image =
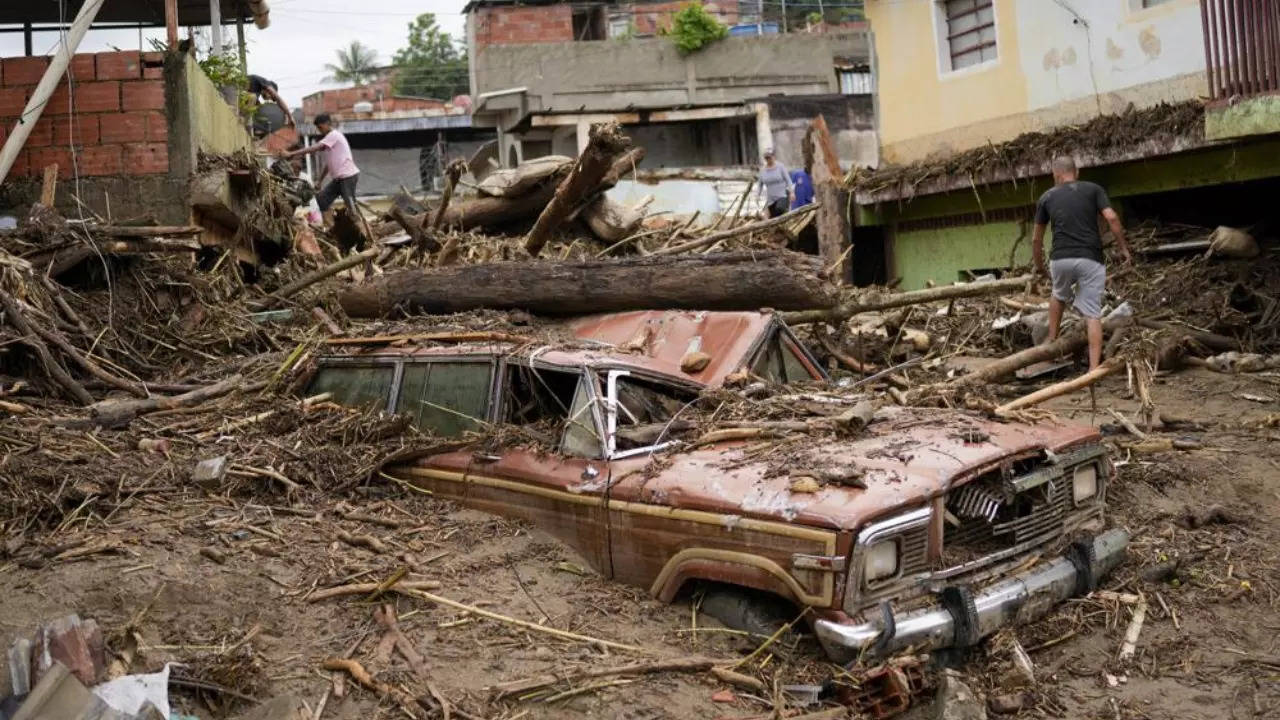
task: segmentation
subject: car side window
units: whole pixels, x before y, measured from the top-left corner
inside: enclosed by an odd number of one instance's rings
[[[462,361],[439,361],[422,363],[410,363],[405,366],[396,412],[409,414],[419,429],[428,430],[442,437],[457,436],[466,431],[478,429],[487,418],[492,376],[492,365],[488,362]]]
[[[761,349],[752,368],[753,373],[770,383],[783,384],[811,381],[815,379],[800,356],[801,352],[790,339],[781,332],[775,332]]]
[[[613,450],[620,452],[645,448],[682,436],[692,425],[677,418],[677,414],[696,395],[663,384],[629,376],[623,376],[616,379],[615,398],[617,402]]]
[[[320,368],[308,387],[307,395],[312,396],[324,393],[331,393],[333,401],[339,404],[352,407],[364,407],[379,411],[384,410],[387,406],[394,375],[394,367],[390,365],[378,365],[374,366],[333,366]]]
[[[594,396],[592,381],[582,371],[521,365],[512,363],[506,366],[502,392],[502,420],[522,427],[524,433],[535,437],[546,446],[559,448],[564,454],[597,459],[603,455],[603,443],[592,400]]]

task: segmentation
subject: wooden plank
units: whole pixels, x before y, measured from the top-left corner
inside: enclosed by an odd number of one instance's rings
[[[58,173],[59,167],[57,163],[52,163],[44,168],[41,188],[40,203],[46,207],[53,207],[55,197]]]

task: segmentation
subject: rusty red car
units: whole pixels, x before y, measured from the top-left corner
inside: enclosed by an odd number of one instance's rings
[[[535,442],[491,448],[478,444],[387,467],[385,473],[472,508],[530,521],[578,551],[601,576],[646,587],[656,597],[669,602],[692,583],[706,582],[749,589],[803,608],[822,647],[836,662],[888,655],[896,651],[973,645],[1002,626],[1036,618],[1067,598],[1089,592],[1124,557],[1129,535],[1106,525],[1105,496],[1114,470],[1095,428],[1048,419],[1034,424],[996,421],[962,411],[884,407],[861,434],[824,443],[819,452],[827,464],[858,470],[858,485],[829,484],[811,492],[794,492],[788,477],[754,462],[744,439],[692,447],[669,432],[690,402],[744,371],[777,385],[827,382],[827,373],[779,317],[769,312],[642,311],[581,318],[564,324],[574,343],[401,344],[328,355],[321,360],[308,392],[332,394],[341,403],[408,415],[420,427],[443,437],[508,424]]]

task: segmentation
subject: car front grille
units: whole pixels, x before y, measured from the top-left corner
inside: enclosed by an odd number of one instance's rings
[[[995,551],[1008,547],[1016,546],[1061,533],[1072,501],[1069,478],[1059,476],[1037,486],[1010,496],[1003,494],[999,475],[993,478],[982,478],[960,488],[948,496],[946,506],[949,514],[944,532],[944,549],[962,546],[967,549]]]
[[[928,525],[913,525],[898,532],[900,570],[896,578],[862,587],[861,578],[850,577],[845,607],[850,613],[886,598],[904,598],[916,595],[935,581],[950,582],[970,578],[1000,562],[1011,561],[1062,536],[1082,518],[1100,515],[1103,490],[1103,448],[1093,446],[1058,457],[1055,462],[1023,461],[1015,464],[1012,471],[995,469],[951,490],[945,498],[941,558],[930,560]],[[1087,463],[1100,463],[1098,497],[1077,509],[1073,498],[1072,479],[1075,468]]]

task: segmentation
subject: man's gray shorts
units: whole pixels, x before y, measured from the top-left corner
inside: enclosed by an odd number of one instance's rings
[[[1106,271],[1103,264],[1088,258],[1066,258],[1058,260],[1051,260],[1050,265],[1053,297],[1063,303],[1070,303],[1084,316],[1090,318],[1100,318],[1105,287]]]
[[[326,212],[340,195],[344,200],[349,212],[354,212],[356,208],[356,190],[359,177],[359,173],[348,177],[331,179],[321,188],[316,197],[318,206],[321,212]]]

